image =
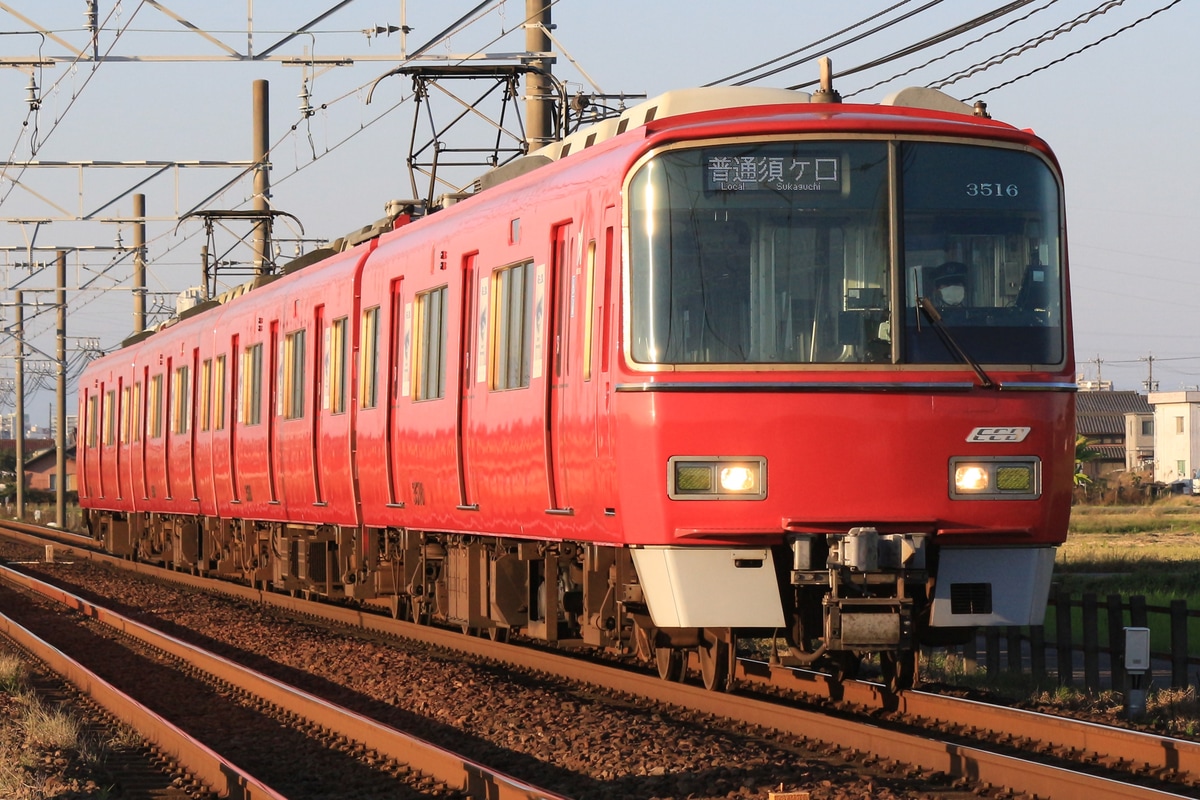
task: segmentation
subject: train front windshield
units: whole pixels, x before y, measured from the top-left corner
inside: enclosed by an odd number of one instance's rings
[[[788,363],[960,363],[932,322],[936,316],[957,344],[979,363],[1002,365],[1061,365],[1065,350],[1058,185],[1048,165],[1033,153],[1010,148],[922,141],[770,142],[669,150],[648,160],[631,179],[629,191],[631,354],[638,363],[749,365]]]

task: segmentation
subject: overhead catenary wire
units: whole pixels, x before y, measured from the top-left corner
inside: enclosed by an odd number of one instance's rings
[[[406,93],[397,101],[341,139],[326,147],[323,152],[314,154],[314,158],[272,181],[277,186],[293,178],[325,156],[337,150],[388,116],[410,100],[412,95]],[[406,63],[477,22],[493,10],[503,5],[502,0],[485,0],[434,36],[407,57]],[[124,277],[113,277],[117,269],[128,261],[128,252],[115,257],[102,269],[91,276],[78,290],[90,292],[91,296],[76,302],[76,309],[83,308],[98,300],[105,288],[98,285],[107,278],[111,279],[110,287],[120,285]],[[254,168],[248,166],[193,206],[192,211],[205,207],[234,189]],[[304,118],[302,117],[271,145],[266,156],[269,161],[277,149],[296,134]],[[321,110],[326,110],[337,103],[361,93],[365,88],[373,83],[375,79],[347,91],[320,106]],[[169,253],[183,246],[201,232],[199,228],[167,246],[164,252]],[[150,237],[144,244],[147,249],[176,234],[173,230]],[[529,21],[523,19],[520,23],[505,31],[475,52],[481,52],[489,45],[523,26]],[[253,195],[245,195],[234,207],[241,207],[253,199]],[[548,5],[557,5],[561,0],[551,0]]]
[[[981,42],[1027,20],[1057,3],[1060,0],[1049,0],[1044,5],[1033,9],[1024,15],[1008,21],[1001,26],[959,46],[939,55],[920,64],[864,87],[842,95],[846,99],[867,92],[932,65]]]
[[[951,28],[900,49],[880,58],[838,72],[839,78],[872,69],[911,55],[965,33],[1010,13],[1034,1],[1032,0],[1013,0],[1013,1]],[[793,90],[808,88],[817,84],[819,80],[813,80],[787,87]]]
[[[1023,79],[1063,62],[1119,35],[1171,8],[1179,4],[1180,0],[1174,0],[1168,4],[1103,37],[1042,66],[989,88],[964,99],[964,101],[968,101],[1013,84]]]
[[[816,40],[802,47],[751,67],[746,68],[736,73],[710,82],[703,85],[707,87],[722,85],[760,69],[764,69],[782,60],[810,51],[814,48],[841,35],[864,25],[906,4],[913,0],[902,0],[878,12],[840,30]],[[937,3],[930,3],[913,13],[917,13]],[[755,80],[766,75],[750,79]]]
[[[39,146],[44,144],[57,129],[78,98],[86,88],[102,63],[102,59],[96,63],[85,79],[81,87],[74,92],[67,106],[52,124],[39,143],[30,139],[31,158],[35,155]],[[0,208],[23,178],[26,167],[22,166],[15,178],[7,175],[7,163],[0,171],[0,180],[6,179],[11,183],[8,189],[0,198]],[[111,53],[138,13],[145,4],[145,0],[141,0],[129,17],[128,21],[116,33],[105,54]],[[54,91],[62,80],[66,79],[67,74],[73,74],[73,69],[82,57],[82,52],[72,64],[72,68],[52,84],[49,91]],[[101,25],[101,29],[108,24],[113,15],[119,12],[121,4],[117,3]],[[11,162],[15,153],[15,148],[9,160]]]
[[[929,87],[940,89],[972,76],[1032,50],[1105,14],[1109,11],[1124,4],[1125,0],[1108,0],[1090,11],[1082,13],[1075,18],[992,57],[931,83]]]
[[[823,50],[822,55],[829,55],[844,47],[862,40],[893,26],[898,22],[915,16],[941,3],[944,0],[932,0],[926,4],[903,15],[834,45]],[[745,85],[779,73],[811,61],[811,57],[793,60],[781,66],[753,77],[738,81],[734,85]],[[816,85],[817,81],[804,84],[804,86]],[[1032,0],[1024,0],[1028,3]],[[787,87],[794,89],[798,87]]]

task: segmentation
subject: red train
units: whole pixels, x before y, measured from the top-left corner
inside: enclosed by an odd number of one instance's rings
[[[797,91],[727,88],[669,93],[482,177],[476,191],[435,212],[397,204],[383,222],[195,310],[90,365],[80,382],[79,491],[91,532],[113,552],[290,591],[390,604],[394,614],[505,636],[512,631],[551,642],[585,644],[651,658],[664,678],[679,679],[694,648],[706,686],[724,685],[737,636],[778,636],[788,661],[852,670],[862,654],[877,652],[894,686],[913,681],[917,643],[951,640],[975,626],[1038,624],[1042,620],[1056,546],[1065,538],[1074,468],[1074,389],[1061,176],[1045,142],[930,90],[907,90],[877,106],[814,101]]]

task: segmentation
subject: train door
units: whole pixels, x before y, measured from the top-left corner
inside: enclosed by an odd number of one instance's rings
[[[135,406],[137,417],[134,428],[136,445],[134,449],[136,462],[135,467],[138,480],[138,485],[134,487],[134,497],[135,501],[139,498],[144,501],[148,498],[147,463],[148,431],[147,427],[148,415],[148,401],[150,376],[148,367],[143,367],[140,376],[140,381],[135,381]]]
[[[96,434],[93,438],[97,455],[99,483],[99,497],[108,498],[108,481],[106,475],[109,460],[106,447],[104,424],[105,414],[109,412],[105,408],[107,382],[101,381],[96,396],[97,411],[95,417]]]
[[[281,383],[280,376],[283,360],[280,352],[282,345],[280,340],[278,319],[270,323],[268,382],[268,391],[266,407],[267,479],[270,503],[275,504],[279,502],[279,495],[277,487],[277,449],[280,445],[277,441],[278,415],[282,411],[280,389]]]
[[[94,433],[97,424],[98,410],[96,406],[96,393],[81,387],[80,422],[79,441],[82,447],[83,457],[77,460],[77,489],[81,498],[92,498],[100,496],[98,491],[100,484],[99,474],[100,454],[97,439]]]
[[[569,499],[574,491],[571,463],[573,456],[570,449],[572,427],[580,423],[575,414],[577,369],[572,356],[575,348],[575,294],[579,286],[578,265],[574,250],[576,246],[576,229],[571,223],[556,226],[553,233],[549,293],[553,308],[549,329],[554,332],[551,344],[548,388],[546,458],[551,512],[569,513],[571,509]]]
[[[174,359],[169,356],[166,360],[166,371],[159,376],[162,394],[166,397],[159,397],[157,401],[157,409],[155,413],[159,415],[159,422],[163,445],[161,453],[164,483],[164,498],[169,499],[174,497],[171,465],[173,444],[174,440],[171,419],[166,419],[166,425],[162,424],[164,411],[168,412],[173,408],[174,394],[172,390],[175,381],[172,380]]]
[[[230,482],[229,490],[231,503],[240,503],[238,476],[237,441],[240,425],[244,422],[241,406],[239,402],[241,382],[244,378],[242,365],[243,359],[239,348],[240,340],[236,334],[231,337],[229,373],[229,384],[228,407],[231,411],[228,435],[228,468],[226,472]]]
[[[404,491],[402,485],[403,478],[400,469],[401,456],[399,450],[402,446],[397,435],[399,423],[399,407],[404,398],[402,373],[407,350],[410,321],[405,319],[405,312],[402,276],[391,281],[389,296],[389,309],[390,325],[387,338],[387,387],[385,431],[385,456],[389,506],[398,507],[403,504]]]
[[[191,376],[190,385],[186,373],[184,380],[184,390],[187,394],[188,399],[185,403],[184,414],[188,433],[187,438],[188,445],[187,462],[190,466],[188,471],[191,490],[190,498],[194,501],[199,501],[197,478],[197,464],[196,460],[197,450],[198,421],[197,414],[198,407],[197,398],[199,391],[199,348],[194,348],[190,372]]]
[[[118,404],[115,413],[114,421],[117,426],[115,438],[116,446],[115,452],[114,487],[118,499],[124,499],[123,486],[123,471],[125,466],[124,449],[128,440],[127,436],[128,390],[122,377],[118,377],[114,398]]]
[[[615,469],[612,445],[612,362],[617,339],[613,332],[617,330],[620,265],[619,253],[620,235],[619,207],[610,206],[605,209],[603,226],[596,259],[597,264],[592,283],[598,299],[594,299],[593,333],[595,360],[595,376],[591,393],[595,400],[595,475],[592,485],[596,494],[597,507],[604,507],[606,516],[615,515]]]
[[[315,335],[311,391],[311,415],[312,461],[311,465],[313,480],[314,504],[324,506],[322,442],[321,440],[323,419],[329,408],[328,379],[329,364],[328,359],[330,330],[325,329],[325,305],[318,305],[315,310],[313,328]]]
[[[472,253],[463,258],[461,304],[459,364],[457,399],[456,448],[459,492],[459,509],[477,510],[466,442],[474,383],[472,357],[476,349],[475,341],[476,333],[475,321],[476,303],[480,299],[474,290],[476,277],[476,266],[477,254]]]

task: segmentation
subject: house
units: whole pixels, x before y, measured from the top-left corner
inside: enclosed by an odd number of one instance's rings
[[[1076,433],[1088,439],[1090,449],[1099,454],[1096,458],[1082,465],[1084,473],[1094,480],[1116,472],[1137,470],[1148,467],[1155,457],[1155,434],[1156,415],[1146,396],[1134,391],[1115,390],[1081,391],[1077,393],[1076,410]]]
[[[55,448],[49,448],[39,452],[25,462],[26,485],[29,489],[53,491],[57,491],[57,452]],[[76,491],[76,448],[72,446],[65,449],[66,491],[71,492]]]
[[[1175,391],[1171,392],[1154,392],[1149,395],[1149,402],[1153,406],[1156,431],[1154,481],[1167,484],[1186,481],[1187,491],[1191,491],[1191,482],[1200,468],[1200,391]]]

